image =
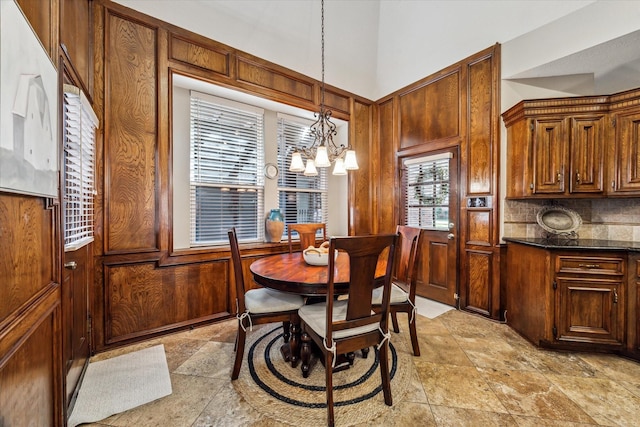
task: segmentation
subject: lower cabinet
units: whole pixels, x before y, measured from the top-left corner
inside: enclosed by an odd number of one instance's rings
[[[572,251],[533,247],[510,242],[508,246],[507,267],[507,323],[534,344],[547,347],[584,350],[622,350],[626,344],[625,319],[627,309],[626,294],[626,269],[627,257],[626,252],[616,252]]]

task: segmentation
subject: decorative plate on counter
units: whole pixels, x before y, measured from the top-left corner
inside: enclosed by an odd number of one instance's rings
[[[560,206],[544,206],[537,214],[537,223],[546,231],[553,234],[569,234],[574,233],[582,225],[582,219],[578,213],[571,209]]]

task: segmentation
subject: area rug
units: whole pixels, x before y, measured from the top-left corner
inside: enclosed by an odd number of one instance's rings
[[[99,421],[113,415],[133,408],[171,394],[172,390],[170,378],[163,344],[100,361],[90,363],[88,367],[71,415],[68,421],[68,427],[74,427],[80,424]]]
[[[446,312],[454,309],[454,307],[447,305],[425,298],[420,297],[416,297],[416,307],[419,314],[428,318],[433,319]]]
[[[318,360],[308,378],[302,378],[300,367],[292,368],[290,364],[284,361],[279,349],[283,343],[282,328],[269,325],[248,334],[247,353],[238,380],[233,382],[236,389],[251,406],[265,416],[283,423],[300,426],[326,426],[326,395],[324,367]],[[366,360],[358,351],[352,368],[333,374],[336,425],[347,426],[371,422],[388,414],[393,408],[384,404],[377,352],[372,347]],[[414,368],[411,353],[408,352],[404,336],[392,333],[390,348],[390,361],[391,387],[394,405],[402,401],[410,386]]]

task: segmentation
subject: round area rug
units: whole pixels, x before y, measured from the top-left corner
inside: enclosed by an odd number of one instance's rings
[[[238,380],[234,382],[238,391],[247,402],[259,412],[268,417],[282,422],[300,426],[326,425],[326,394],[324,365],[317,359],[308,378],[303,378],[299,365],[295,368],[283,360],[279,347],[284,343],[282,336],[282,327],[270,325],[248,333],[245,358]],[[357,351],[353,367],[333,374],[334,392],[334,409],[336,425],[345,426],[370,422],[390,412],[392,407],[385,405],[382,390],[377,350],[371,348],[367,358],[363,359],[360,352]],[[405,396],[410,385],[413,372],[412,356],[408,351],[402,335],[393,333],[390,345],[390,364],[391,388],[394,406],[400,402]]]

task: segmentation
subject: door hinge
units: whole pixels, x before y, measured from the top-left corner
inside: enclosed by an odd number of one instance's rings
[[[553,284],[553,289],[556,290],[557,288],[557,283],[554,279]]]
[[[555,325],[554,325],[552,329],[553,334],[554,338],[557,338],[557,329]]]
[[[612,126],[615,127],[616,127],[616,119],[614,119],[616,118],[612,119]]]

